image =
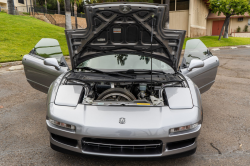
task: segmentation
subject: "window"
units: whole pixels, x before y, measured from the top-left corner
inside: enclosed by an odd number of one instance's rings
[[[161,0],[155,0],[152,2],[161,4]],[[165,4],[164,0],[163,3],[164,4]]]
[[[203,42],[199,39],[191,39],[186,42],[186,46],[184,56],[184,61],[186,66],[190,66],[189,65],[192,59],[197,59],[204,60],[211,56],[211,54],[208,49]]]
[[[175,0],[170,0],[170,11],[175,11]]]
[[[177,10],[189,10],[189,0],[177,0],[176,9]]]
[[[44,38],[40,40],[36,45],[34,49],[35,49],[35,54],[41,57],[46,58],[56,58],[60,63],[62,56],[63,58],[63,54],[60,46],[58,41],[56,39]]]
[[[189,10],[189,0],[170,0],[170,11],[183,10]]]
[[[20,3],[24,4],[24,0],[18,0],[18,3]]]
[[[243,18],[238,18],[238,21],[241,22],[243,21]]]

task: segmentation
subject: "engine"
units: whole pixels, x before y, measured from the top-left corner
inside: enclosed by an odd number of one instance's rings
[[[82,97],[81,101],[83,104],[100,105],[149,105],[162,106],[167,104],[164,101],[165,96],[163,94],[164,88],[168,86],[183,87],[182,83],[177,83],[163,84],[159,83],[155,84],[147,83],[134,83],[130,82],[120,83],[111,83],[107,82],[95,83],[85,83],[77,81],[72,80],[67,82],[68,85],[77,84],[82,84],[84,87],[84,92],[82,92]]]

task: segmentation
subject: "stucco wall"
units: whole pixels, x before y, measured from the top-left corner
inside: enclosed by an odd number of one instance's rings
[[[186,30],[187,32],[188,28],[188,18],[189,20],[188,16],[189,10],[182,10],[178,11],[170,11],[170,20],[169,25],[170,29]],[[186,34],[187,36],[187,33]]]
[[[190,0],[190,10],[189,8],[191,15],[191,20],[189,24],[190,24],[190,37],[196,37],[205,36],[207,31],[206,29],[207,25],[207,21],[206,18],[208,15],[209,11],[205,4],[203,0]]]
[[[26,0],[24,0],[24,4],[20,3],[18,3],[18,0],[14,0],[14,6],[18,8],[16,9],[21,12],[27,12],[27,7],[25,6],[30,5],[28,6],[32,5],[32,1],[34,0],[27,0],[27,2],[26,4]],[[5,4],[5,8],[7,8],[8,7],[7,2],[7,0],[0,0],[0,6],[4,6],[2,5]]]
[[[1,2],[4,0],[0,0],[0,5],[2,8],[6,8],[7,10],[7,4],[5,2]]]
[[[233,32],[237,32],[238,25],[241,29],[241,31],[242,33],[245,27],[245,25],[248,25],[248,19],[250,19],[250,18],[245,18],[247,17],[243,18],[243,21],[241,22],[238,21],[238,18],[231,18],[229,28],[230,35],[232,31]],[[250,27],[249,25],[248,31],[250,32]]]
[[[250,38],[250,33],[232,33],[232,36],[235,37],[243,37]],[[249,40],[249,42],[250,42],[250,41]]]
[[[210,19],[208,20],[207,21],[207,27],[206,31],[207,35],[206,33],[207,36],[212,36],[212,33],[213,21],[217,21],[224,20],[226,19]]]
[[[240,22],[239,23],[238,18],[232,18],[230,19],[229,28],[229,34],[231,35],[232,32],[237,32],[238,25],[241,29],[241,31],[242,33],[245,26],[246,25],[248,25],[248,19],[250,19],[250,18],[244,17],[242,22]],[[211,19],[207,20],[207,36],[211,36],[212,34],[213,21],[226,20],[224,19]],[[250,33],[250,25],[248,29],[249,31]]]
[[[212,32],[213,20],[207,20],[206,34],[207,36],[211,36],[212,34]]]

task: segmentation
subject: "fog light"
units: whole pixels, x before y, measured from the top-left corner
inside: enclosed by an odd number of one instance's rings
[[[77,128],[73,125],[68,124],[61,122],[59,122],[55,120],[49,119],[50,123],[51,123],[58,126],[69,129],[74,130]]]
[[[184,126],[170,129],[169,131],[170,133],[174,133],[184,131],[193,129],[197,127],[198,125],[198,123],[195,123],[195,124]]]

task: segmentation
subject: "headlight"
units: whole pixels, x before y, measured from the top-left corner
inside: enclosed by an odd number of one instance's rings
[[[198,125],[198,123],[196,123],[194,124],[185,126],[174,128],[173,128],[169,130],[170,134],[173,133],[184,131],[193,129],[197,127]]]
[[[68,124],[61,122],[59,122],[55,120],[49,119],[50,123],[54,124],[54,125],[69,129],[74,130],[77,128],[73,125]]]

